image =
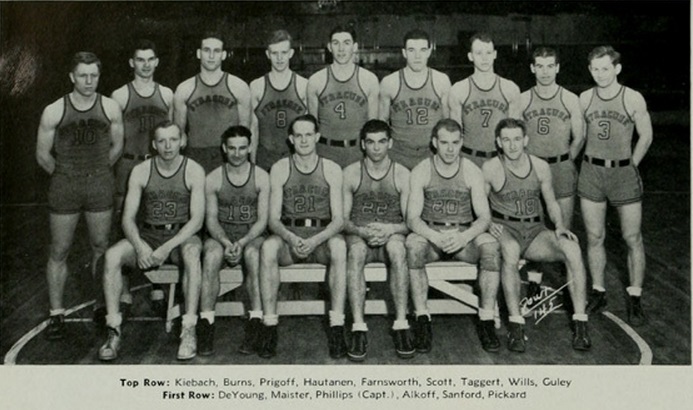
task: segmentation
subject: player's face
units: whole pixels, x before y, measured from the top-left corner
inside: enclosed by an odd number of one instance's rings
[[[596,84],[601,88],[607,87],[615,82],[621,70],[621,64],[614,65],[610,56],[606,55],[601,57],[592,59],[590,62],[589,67],[590,72]]]
[[[98,86],[100,72],[96,63],[90,64],[79,63],[71,73],[69,76],[76,92],[86,97],[94,95]]]
[[[294,146],[296,153],[302,156],[306,156],[311,154],[315,151],[317,142],[318,142],[320,136],[319,132],[316,132],[313,122],[308,121],[297,121],[293,126],[292,134],[288,137]]]
[[[411,39],[406,42],[405,47],[402,52],[406,60],[407,65],[412,71],[419,72],[427,68],[427,63],[431,53],[430,43],[424,39]]]
[[[353,63],[353,54],[357,51],[358,45],[353,39],[350,33],[341,32],[333,34],[330,42],[328,46],[329,51],[331,52],[336,63],[342,65]]]
[[[155,69],[158,66],[159,60],[152,49],[146,50],[136,50],[134,56],[129,61],[130,65],[134,70],[135,76],[142,78],[151,78],[154,74]]]
[[[223,149],[226,155],[228,163],[235,167],[239,167],[245,164],[248,160],[248,155],[250,151],[250,144],[248,138],[239,136],[226,139],[226,143],[223,145]]]
[[[505,128],[500,131],[500,136],[496,139],[498,144],[503,150],[503,155],[511,160],[518,160],[524,152],[524,149],[528,141],[527,135],[523,135],[522,128]]]
[[[386,132],[382,131],[383,132],[367,133],[365,138],[361,143],[366,155],[371,161],[376,163],[384,160],[387,158],[388,152],[392,145],[393,141],[389,139]]]
[[[474,65],[476,71],[485,72],[489,72],[493,71],[493,65],[497,55],[497,53],[492,42],[483,42],[480,40],[476,40],[472,43],[471,52],[468,53],[468,58]]]
[[[443,128],[437,131],[437,138],[433,138],[433,144],[437,151],[437,155],[445,164],[451,164],[458,161],[462,144],[462,137],[460,131],[449,131]]]
[[[556,77],[559,71],[559,65],[555,61],[555,57],[552,56],[548,57],[536,57],[534,63],[530,65],[531,72],[535,74],[536,80],[538,84],[545,86],[553,85],[556,81]]]
[[[223,44],[221,40],[214,38],[209,38],[202,40],[200,49],[197,50],[197,56],[201,63],[202,68],[207,71],[215,71],[221,67],[222,63],[227,58],[227,53],[223,49]]]
[[[282,72],[289,68],[289,63],[295,51],[292,49],[289,41],[286,40],[281,42],[269,45],[266,51],[266,55],[270,60],[272,69],[278,72]]]
[[[180,150],[183,144],[183,140],[178,128],[174,126],[172,126],[165,128],[161,128],[157,130],[154,138],[153,145],[154,148],[162,159],[166,161],[170,161],[176,158],[180,154]]]

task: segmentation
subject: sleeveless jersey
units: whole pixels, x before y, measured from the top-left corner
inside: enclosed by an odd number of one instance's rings
[[[618,160],[631,158],[632,153],[631,146],[634,128],[634,122],[626,110],[624,101],[626,87],[621,85],[621,89],[613,98],[606,100],[600,97],[596,87],[592,89],[592,96],[585,113],[585,119],[587,127],[587,133],[585,153],[586,155],[604,159]]]
[[[428,183],[424,188],[424,204],[421,216],[421,219],[426,222],[466,224],[471,223],[473,219],[471,201],[471,191],[465,180],[463,170],[463,162],[466,159],[460,158],[458,171],[452,177],[444,177],[440,175],[435,165],[434,156],[430,160],[431,175]]]
[[[109,151],[111,146],[110,126],[111,122],[104,111],[101,94],[97,93],[94,104],[87,110],[81,111],[74,107],[69,96],[64,96],[64,109],[62,117],[57,126],[54,141],[55,163],[55,171],[70,174],[80,174],[106,172],[110,171]]]
[[[283,187],[282,218],[293,219],[312,219],[327,220],[331,219],[330,196],[330,188],[324,176],[323,158],[319,158],[315,169],[309,173],[302,173],[294,163],[293,156],[289,156],[290,176]],[[318,227],[294,227],[286,226],[289,230],[303,237],[308,237],[324,229],[324,226]]]
[[[299,96],[297,89],[296,73],[292,73],[291,79],[287,87],[282,90],[276,89],[272,84],[267,73],[264,77],[264,83],[265,85],[263,95],[255,111],[258,120],[259,132],[259,145],[270,151],[280,151],[287,155],[289,151],[286,142],[288,135],[288,127],[295,118],[307,112],[307,108]]]
[[[150,159],[150,176],[143,193],[144,222],[151,225],[161,225],[178,223],[182,224],[188,222],[190,218],[190,199],[191,195],[190,191],[187,187],[185,177],[188,159],[184,157],[177,171],[172,175],[168,177],[162,176],[156,164],[156,158]]]
[[[125,137],[124,144],[124,153],[140,156],[148,155],[150,146],[150,131],[158,124],[168,119],[168,113],[169,107],[164,101],[161,93],[159,84],[155,84],[154,93],[148,97],[144,97],[140,95],[131,83],[128,83],[128,100],[125,108],[123,112],[124,132]]]
[[[222,165],[222,184],[218,194],[218,219],[224,228],[230,240],[236,241],[244,236],[258,219],[258,193],[255,181],[255,165],[250,164],[248,179],[241,185],[236,185],[230,180],[226,165]]]
[[[413,88],[407,84],[403,69],[399,70],[399,89],[397,94],[392,100],[390,108],[390,120],[395,145],[410,148],[424,148],[429,146],[431,130],[439,120],[443,118],[442,102],[433,85],[431,69],[429,67],[426,82],[420,88]]]
[[[500,160],[504,170],[505,181],[501,189],[497,192],[492,189],[489,198],[491,209],[504,215],[523,219],[537,217],[543,218],[544,213],[541,198],[541,184],[534,168],[532,161],[530,157],[530,171],[526,176],[522,177],[517,176],[507,168],[503,160]]]
[[[220,143],[220,138],[222,134],[228,127],[239,124],[238,100],[228,86],[228,73],[224,73],[219,82],[213,85],[208,85],[203,82],[199,74],[195,78],[195,87],[191,95],[186,102],[187,108],[188,145],[194,148],[218,147]]]
[[[531,89],[530,103],[523,113],[523,117],[526,123],[529,140],[527,148],[528,153],[545,158],[559,156],[569,152],[571,129],[571,117],[562,99],[563,93],[563,88],[559,87],[556,93],[551,97],[546,99],[541,97],[534,88]]]
[[[500,77],[496,75],[496,78],[491,88],[487,90],[481,89],[474,81],[472,77],[468,77],[469,85],[469,95],[462,105],[462,118],[459,120],[463,127],[464,140],[463,145],[468,148],[488,152],[496,151],[494,129],[500,121],[508,116],[509,103],[507,99],[503,94],[500,87],[501,82]]]
[[[395,180],[395,162],[392,161],[387,173],[383,177],[376,179],[369,174],[364,161],[361,161],[361,176],[359,185],[353,195],[353,203],[351,211],[350,218],[357,226],[364,226],[373,222],[378,222],[396,224],[403,222],[404,220],[401,207],[400,196],[400,190],[397,188]]]
[[[367,96],[359,82],[359,68],[357,64],[351,77],[345,81],[340,81],[334,77],[330,66],[326,67],[327,73],[327,79],[325,87],[319,96],[318,116],[321,135],[331,140],[351,140],[358,139],[361,127],[368,119],[368,103]]]

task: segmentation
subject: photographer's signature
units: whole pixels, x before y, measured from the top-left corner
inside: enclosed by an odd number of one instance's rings
[[[555,290],[547,286],[541,286],[541,290],[539,294],[529,298],[525,297],[520,302],[521,311],[523,316],[526,317],[533,316],[536,325],[552,312],[562,307],[563,303],[558,298],[559,293],[571,282],[569,282]]]

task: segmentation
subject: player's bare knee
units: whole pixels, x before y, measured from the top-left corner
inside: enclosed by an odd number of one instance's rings
[[[405,243],[407,262],[410,269],[422,269],[425,267],[426,259],[426,255],[430,246],[424,238],[416,234],[411,234],[407,236]]]
[[[405,264],[407,255],[405,244],[403,240],[398,240],[391,237],[386,244],[386,250],[388,257],[392,263],[398,263]]]
[[[337,263],[346,262],[346,243],[342,235],[336,235],[331,238],[327,241],[330,257],[331,263]]]
[[[368,252],[368,248],[367,244],[363,241],[350,241],[347,254],[350,261],[357,262],[365,260]]]
[[[105,252],[104,261],[104,273],[103,271],[104,278],[109,277],[115,276],[119,271],[122,265],[122,254],[118,247],[111,247]]]
[[[276,264],[278,260],[278,255],[282,242],[278,237],[273,236],[264,241],[260,249],[261,261],[264,263],[272,264]]]
[[[501,256],[500,245],[496,242],[489,242],[483,244],[479,246],[480,258],[479,264],[481,271],[496,272],[500,271],[501,265]]]
[[[588,245],[593,247],[596,246],[603,246],[605,239],[606,235],[604,230],[597,231],[593,231],[587,230],[587,239]]]
[[[243,256],[245,261],[249,264],[254,264],[259,263],[260,257],[260,251],[257,247],[251,246],[246,246],[243,250]]]
[[[640,231],[636,232],[623,232],[622,237],[628,247],[632,249],[641,247],[643,244],[643,240],[642,235]]]

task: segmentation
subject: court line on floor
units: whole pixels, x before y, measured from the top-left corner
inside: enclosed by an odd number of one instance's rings
[[[610,312],[606,311],[602,312],[602,314],[614,322],[625,331],[626,334],[635,342],[638,347],[640,351],[640,360],[639,365],[651,365],[653,356],[651,349],[647,343],[634,329],[621,319]]]
[[[42,332],[48,325],[50,319],[46,319],[19,339],[6,354],[4,360],[4,365],[15,365],[19,353],[25,345],[31,341],[36,336]],[[73,313],[85,308],[94,304],[95,300],[86,302],[68,309],[64,312],[66,317]],[[143,284],[131,289],[131,291],[136,291],[143,288],[152,286],[150,284]],[[73,319],[69,320],[73,322]]]

